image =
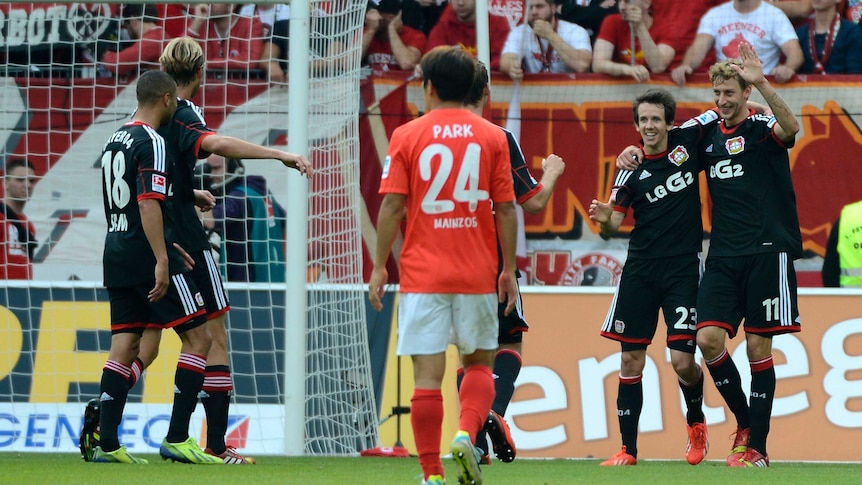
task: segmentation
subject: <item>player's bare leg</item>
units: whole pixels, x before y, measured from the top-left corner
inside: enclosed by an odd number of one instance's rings
[[[688,440],[686,450],[686,458],[689,464],[696,465],[704,459],[709,447],[707,429],[702,408],[703,398],[703,374],[699,365],[695,362],[694,354],[671,349],[671,362],[678,376],[678,380],[687,408],[686,412]]]

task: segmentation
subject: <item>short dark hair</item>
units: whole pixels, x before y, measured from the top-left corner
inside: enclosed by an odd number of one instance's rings
[[[482,100],[484,93],[489,81],[489,74],[485,64],[478,60],[475,60],[476,70],[473,83],[471,87],[470,92],[464,102],[465,105],[478,105]]]
[[[35,167],[32,162],[27,159],[19,158],[14,158],[16,159],[11,159],[6,162],[4,170],[4,176],[7,175],[11,172],[20,167],[25,167],[35,172]]]
[[[159,19],[158,13],[154,5],[150,4],[126,4],[122,10],[122,15],[124,20],[137,19],[144,21],[142,22],[158,23]]]
[[[671,93],[664,89],[657,88],[648,90],[636,98],[633,104],[633,115],[635,124],[638,124],[638,109],[641,104],[653,104],[662,106],[664,109],[664,121],[668,124],[672,124],[675,119],[676,103],[675,99]]]
[[[421,62],[421,66],[425,83],[430,82],[434,87],[441,101],[457,101],[463,103],[470,93],[475,76],[476,66],[474,59],[465,51],[459,48],[450,46],[438,46],[426,53]]]
[[[402,9],[402,0],[369,0],[367,7],[367,10],[374,9],[378,10],[381,13],[385,13],[398,14]]]
[[[162,71],[156,70],[151,70],[143,73],[138,79],[136,89],[137,102],[142,105],[153,105],[167,93],[176,94],[177,84],[170,75]]]

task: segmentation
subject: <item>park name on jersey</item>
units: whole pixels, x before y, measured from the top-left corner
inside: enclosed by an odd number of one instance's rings
[[[466,123],[460,123],[462,124],[444,125],[433,125],[432,130],[433,138],[436,139],[459,138],[471,138],[474,136],[472,130],[472,124]]]

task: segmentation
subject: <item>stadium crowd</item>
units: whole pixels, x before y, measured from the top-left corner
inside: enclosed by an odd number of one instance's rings
[[[861,7],[857,0],[697,0],[682,2],[670,0],[524,0],[522,10],[494,0],[489,1],[491,68],[515,79],[530,72],[570,73],[591,71],[646,82],[651,74],[669,73],[680,85],[691,72],[704,72],[714,61],[737,56],[736,48],[745,39],[765,58],[767,73],[784,83],[797,74],[862,74],[862,33],[858,25]],[[274,83],[286,82],[287,50],[290,10],[288,4],[202,4],[107,5],[114,20],[95,42],[83,46],[70,41],[69,53],[54,49],[48,54],[37,52],[37,46],[8,44],[0,53],[0,64],[27,67],[31,74],[60,65],[73,65],[72,76],[116,76],[120,82],[131,80],[140,70],[156,66],[158,54],[171,38],[187,35],[197,39],[205,50],[208,70],[267,78]],[[327,34],[328,41],[314,43],[312,61],[330,58],[347,44],[361,41],[363,64],[376,72],[413,70],[423,54],[437,45],[456,45],[472,53],[476,53],[475,0],[368,0],[363,35],[355,40]],[[335,2],[319,1],[312,4],[312,31],[334,32]],[[340,69],[339,64],[313,65],[314,75],[332,75]]]

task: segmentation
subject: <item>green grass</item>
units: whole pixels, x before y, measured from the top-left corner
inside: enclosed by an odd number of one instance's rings
[[[257,466],[195,466],[164,462],[156,456],[142,455],[151,460],[147,466],[84,463],[78,455],[17,453],[0,453],[0,484],[88,484],[111,485],[129,484],[236,485],[293,484],[328,485],[360,484],[383,485],[419,484],[420,469],[416,458],[374,458],[260,457]],[[683,484],[688,485],[731,485],[754,484],[806,485],[821,484],[837,485],[862,483],[862,464],[777,462],[768,469],[729,469],[720,461],[708,461],[694,467],[680,461],[643,461],[634,467],[600,467],[597,460],[519,460],[509,464],[497,462],[483,469],[485,484],[498,485],[636,484],[641,485]],[[457,484],[452,460],[443,460],[449,475],[448,485]]]

